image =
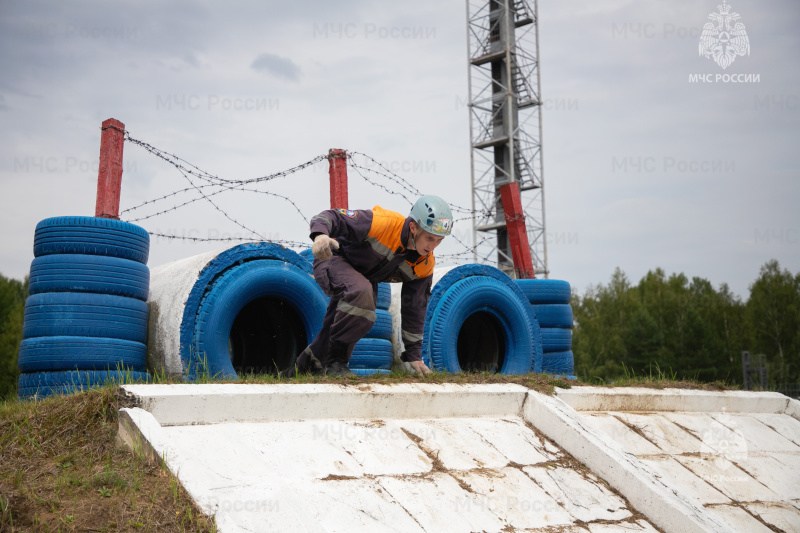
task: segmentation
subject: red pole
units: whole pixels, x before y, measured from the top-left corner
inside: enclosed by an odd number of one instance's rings
[[[121,187],[124,138],[124,124],[114,118],[103,121],[102,127],[96,204],[95,217],[118,219]]]
[[[347,178],[346,151],[339,149],[330,149],[328,154],[329,164],[330,186],[330,195],[331,209],[348,209],[348,187]]]
[[[504,212],[510,248],[511,248],[515,271],[518,279],[531,279],[535,278],[525,222],[525,216],[522,208],[518,182],[512,182],[500,187],[501,198]]]

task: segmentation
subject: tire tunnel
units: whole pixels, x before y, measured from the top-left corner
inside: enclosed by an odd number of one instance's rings
[[[191,379],[203,374],[211,376],[232,378],[241,373],[267,373],[288,367],[319,331],[327,300],[312,277],[310,264],[294,252],[272,243],[241,244],[221,251],[202,254],[154,268],[151,272],[150,313],[148,332],[149,368],[162,369],[169,375],[183,375]]]
[[[468,371],[483,371],[507,374],[521,374],[541,370],[542,346],[539,326],[528,300],[512,280],[500,270],[486,265],[463,265],[449,270],[435,283],[429,302],[424,326],[423,359],[432,369],[449,372]]]

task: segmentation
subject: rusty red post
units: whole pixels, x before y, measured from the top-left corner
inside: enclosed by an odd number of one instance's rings
[[[347,174],[346,151],[339,149],[330,149],[328,154],[330,182],[330,195],[331,209],[348,209],[348,191]]]
[[[124,124],[114,118],[105,120],[102,124],[97,192],[95,217],[112,218],[119,219],[119,207],[121,187],[124,138]]]
[[[535,278],[525,221],[525,215],[522,207],[518,182],[512,182],[500,187],[501,199],[503,207],[510,246],[516,274],[518,279],[531,279]]]

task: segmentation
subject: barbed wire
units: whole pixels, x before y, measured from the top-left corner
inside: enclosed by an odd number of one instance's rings
[[[226,237],[197,237],[165,234],[156,232],[148,232],[151,237],[157,237],[161,238],[185,240],[197,242],[266,242],[262,239],[255,239],[247,237],[240,237],[236,236]],[[305,242],[285,240],[275,239],[269,239],[269,242],[283,245],[288,248],[309,248],[310,244]]]
[[[123,210],[120,214],[129,213],[173,198],[177,200],[180,195],[194,193],[196,196],[149,214],[127,220],[129,222],[138,222],[163,215],[202,200],[207,202],[232,223],[248,233],[243,236],[217,237],[200,237],[150,232],[151,237],[198,242],[260,242],[266,240],[264,236],[237,220],[211,199],[225,192],[234,191],[262,194],[278,198],[290,204],[307,224],[308,219],[296,203],[289,197],[254,187],[276,179],[286,177],[326,160],[327,154],[319,155],[305,162],[285,170],[250,179],[227,179],[208,172],[178,156],[167,152],[135,138],[125,131],[125,141],[132,143],[171,165],[188,181],[189,187],[179,189]],[[355,151],[347,153],[350,168],[371,185],[393,195],[400,196],[412,205],[422,193],[412,184],[367,154]],[[489,236],[484,237],[474,245],[468,245],[454,233],[450,236],[462,247],[461,251],[436,255],[439,261],[456,262],[472,262],[478,257],[485,262],[496,265],[501,264],[487,255],[479,254],[478,250],[490,240]],[[473,210],[450,203],[451,210],[464,216],[454,219],[454,223],[461,221],[473,221],[479,218],[486,219],[494,216],[492,212]],[[307,248],[309,243],[296,241],[270,239],[269,241],[294,249]],[[370,167],[359,163],[354,156],[368,160]],[[199,185],[196,180],[204,182]]]
[[[400,196],[406,200],[412,206],[416,200],[416,198],[424,194],[404,179],[370,156],[360,152],[354,151],[346,153],[350,162],[349,167],[354,169],[364,180],[373,185],[384,190],[390,194]],[[379,175],[388,179],[396,183],[415,197],[413,200],[401,193],[394,191],[383,185],[374,182],[362,174],[361,170]],[[468,208],[464,208],[453,203],[449,204],[452,211],[464,214],[467,213],[471,216],[463,219],[473,220],[478,211]],[[363,157],[378,167],[385,171],[381,172],[374,168],[366,167],[357,163],[352,156],[358,156]],[[481,217],[488,215],[481,213]],[[490,212],[488,216],[492,216]]]
[[[267,191],[263,191],[256,189],[250,189],[241,187],[228,187],[205,195],[206,198],[232,190],[257,193],[276,197],[284,200],[293,206],[294,208],[307,224],[309,221],[296,204],[289,198],[285,196]],[[191,199],[167,209],[145,216],[126,220],[129,222],[137,222],[158,216],[173,211],[202,199],[204,197],[200,197]],[[206,187],[210,187],[213,185],[205,185],[197,187],[200,189]],[[194,190],[193,188],[182,189],[182,192]],[[152,201],[145,203],[154,203]],[[131,209],[122,212],[130,211]]]
[[[260,240],[265,240],[261,234],[235,219],[210,198],[215,195],[232,190],[264,194],[282,199],[290,204],[300,215],[307,224],[308,220],[294,201],[285,196],[270,192],[245,187],[250,184],[259,184],[292,174],[327,159],[325,155],[320,155],[306,162],[286,170],[256,178],[241,180],[230,180],[216,176],[177,156],[155,147],[148,143],[134,138],[126,130],[124,139],[152,154],[175,167],[178,171],[189,183],[190,187],[175,191],[125,210],[121,213],[130,212],[148,205],[153,204],[184,193],[196,192],[199,196],[151,214],[128,220],[130,222],[138,222],[174,211],[199,200],[205,200],[217,211],[237,226],[255,236]],[[192,177],[205,181],[207,185],[199,185],[194,182]],[[188,239],[184,236],[171,236],[176,239]],[[211,192],[207,194],[203,191],[207,188],[212,188]],[[191,240],[204,240],[200,238],[191,238]],[[168,237],[163,234],[159,236]]]

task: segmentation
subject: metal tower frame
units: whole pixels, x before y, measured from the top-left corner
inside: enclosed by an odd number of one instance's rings
[[[523,215],[534,273],[546,277],[548,273],[542,152],[541,84],[539,62],[538,17],[538,0],[467,0],[469,79],[468,107],[470,114],[472,191],[474,259],[498,263],[503,270],[513,270],[513,234],[509,236],[510,222]],[[522,210],[510,217],[504,212],[500,189],[510,184],[517,184]]]

